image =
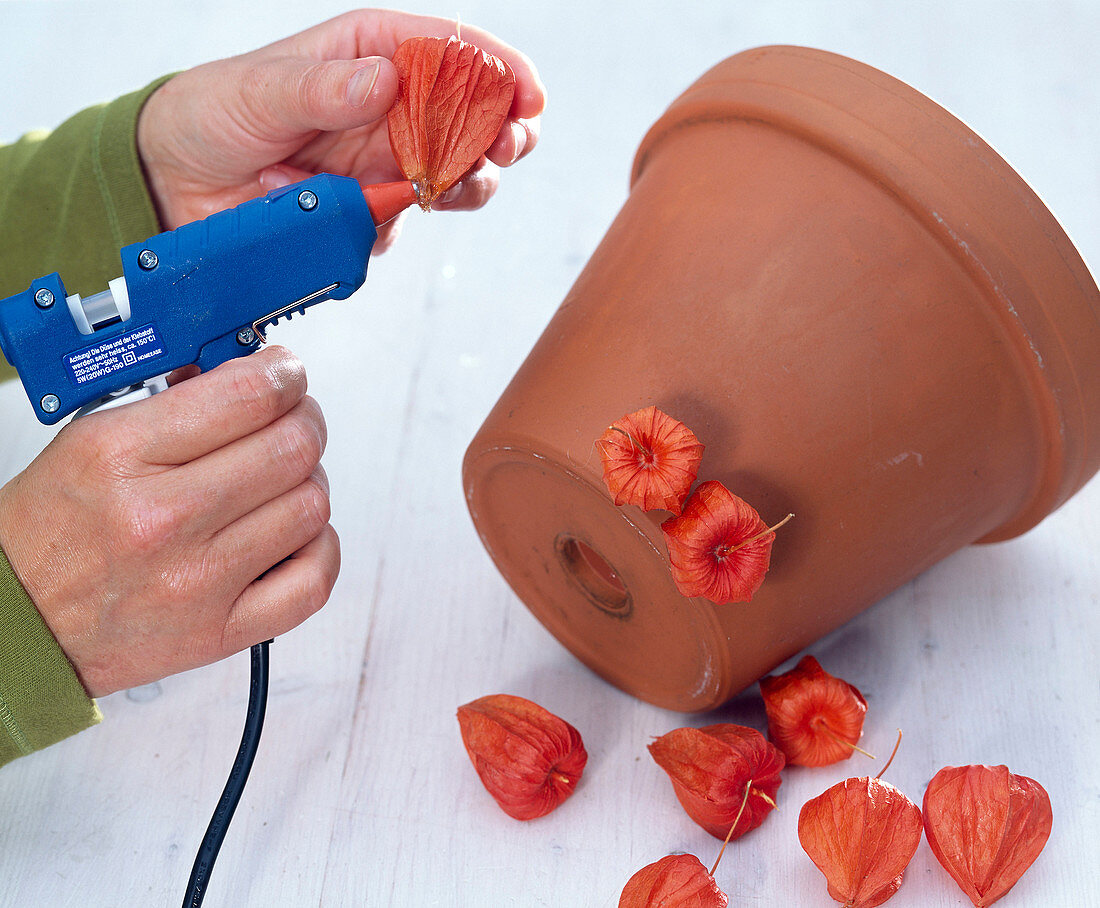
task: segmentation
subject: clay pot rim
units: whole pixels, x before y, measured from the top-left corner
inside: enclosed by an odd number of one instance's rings
[[[648,163],[668,139],[685,129],[740,120],[776,128],[824,149],[886,188],[965,268],[995,314],[1027,379],[1041,437],[1042,463],[1027,502],[1014,516],[980,541],[999,541],[1025,532],[1066,501],[1100,468],[1100,419],[1090,418],[1096,404],[1085,400],[1079,369],[1100,368],[1089,351],[1100,348],[1100,292],[1072,241],[1037,194],[992,146],[947,110],[907,84],[871,66],[834,53],[811,48],[779,45],[748,50],[716,65],[676,99],[642,139],[632,167],[631,187],[641,179]],[[1086,330],[1068,338],[1046,313],[1045,297],[1075,306],[1073,319]],[[991,199],[1000,215],[990,221]],[[1040,279],[1056,273],[1055,283]]]

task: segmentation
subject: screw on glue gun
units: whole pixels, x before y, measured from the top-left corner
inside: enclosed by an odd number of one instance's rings
[[[84,413],[146,397],[163,388],[163,376],[184,365],[196,364],[204,371],[259,349],[268,327],[326,299],[346,299],[363,284],[378,227],[417,201],[416,189],[409,181],[362,187],[352,178],[321,174],[200,220],[121,249],[122,276],[109,282],[108,289],[88,297],[67,292],[58,273],[36,279],[26,291],[0,301],[0,350],[17,371],[39,420],[52,425],[74,411]]]

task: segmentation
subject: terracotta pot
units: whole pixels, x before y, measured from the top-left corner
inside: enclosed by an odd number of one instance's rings
[[[971,130],[921,94],[875,69],[839,56],[803,48],[767,47],[736,55],[717,66],[679,97],[646,136],[636,156],[629,199],[547,329],[469,447],[463,474],[470,511],[489,553],[518,595],[559,640],[602,677],[646,701],[684,711],[712,708],[932,564],[970,542],[1008,539],[1030,528],[1071,496],[1100,467],[1100,295],[1084,264],[1057,222],[1019,176]],[[679,595],[671,579],[660,523],[668,514],[612,505],[593,442],[614,419],[651,403],[689,424],[706,446],[699,479],[718,479],[755,506],[769,523],[796,512],[775,543],[770,574],[751,604],[718,606]]]

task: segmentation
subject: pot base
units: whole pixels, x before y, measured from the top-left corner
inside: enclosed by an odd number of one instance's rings
[[[672,582],[658,524],[638,509],[608,507],[607,491],[548,457],[510,445],[494,446],[490,441],[467,457],[467,472],[478,477],[467,502],[478,526],[493,526],[493,534],[481,538],[514,590],[549,631],[594,672],[634,696],[663,707],[680,711],[700,711],[719,705],[732,693],[725,688],[729,644],[710,605],[680,596]]]

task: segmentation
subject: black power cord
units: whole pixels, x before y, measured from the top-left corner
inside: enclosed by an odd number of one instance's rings
[[[269,668],[269,640],[251,647],[251,667],[250,690],[244,729],[240,745],[226,784],[201,843],[192,870],[182,908],[199,908],[204,898],[213,866],[242,793],[256,754],[265,716],[268,690]]]

